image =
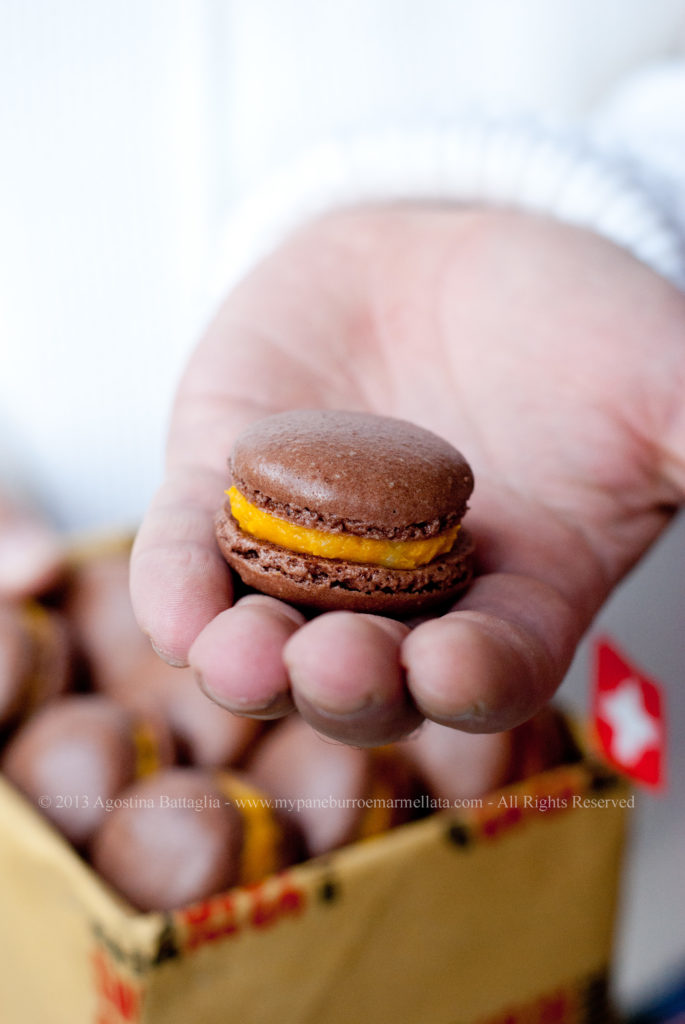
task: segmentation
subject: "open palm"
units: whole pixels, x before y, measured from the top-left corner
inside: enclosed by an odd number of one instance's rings
[[[473,732],[506,729],[527,718],[548,699],[561,680],[580,637],[608,593],[662,530],[685,491],[685,346],[683,297],[625,253],[589,233],[511,212],[405,207],[345,211],[309,226],[264,262],[230,295],[190,362],[179,390],[169,440],[166,480],[141,526],[132,561],[133,599],[141,625],[166,659],[195,667],[207,692],[235,711],[270,718],[296,706],[320,732],[360,744],[386,742],[410,730],[424,716]],[[477,577],[467,594],[448,612],[410,625],[386,618],[335,611],[306,620],[299,611],[264,595],[248,595],[232,606],[232,577],[214,542],[213,519],[227,485],[226,460],[236,433],[254,419],[287,408],[359,408],[411,420],[442,435],[463,451],[474,469],[476,485],[466,523],[477,543]]]

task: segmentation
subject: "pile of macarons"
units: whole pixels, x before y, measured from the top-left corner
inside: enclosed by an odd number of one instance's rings
[[[207,700],[189,670],[170,667],[157,658],[135,623],[128,595],[128,544],[112,543],[75,560],[60,587],[41,601],[0,606],[0,723],[3,773],[130,904],[141,910],[177,908],[235,886],[255,881],[283,867],[373,835],[426,813],[426,797],[451,801],[476,796],[571,757],[563,719],[551,710],[512,732],[475,737],[428,722],[408,740],[375,750],[345,746],[322,738],[295,714],[269,724],[235,716]]]

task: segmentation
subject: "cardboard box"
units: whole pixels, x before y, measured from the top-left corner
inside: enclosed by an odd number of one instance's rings
[[[447,810],[241,889],[171,913],[136,913],[124,904],[30,806],[4,780],[0,780],[0,1021],[4,1024],[328,1024],[371,1022],[382,1024],[588,1024],[608,1017],[607,985],[625,819],[631,800],[624,782],[587,758],[485,797],[480,805]]]

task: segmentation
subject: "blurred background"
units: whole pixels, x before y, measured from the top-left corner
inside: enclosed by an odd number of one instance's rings
[[[160,480],[165,431],[176,382],[185,361],[226,285],[221,270],[233,209],[256,184],[320,139],[403,124],[430,128],[472,111],[532,117],[605,136],[619,147],[648,149],[669,163],[658,129],[684,113],[685,0],[300,0],[121,0],[116,5],[79,0],[2,0],[0,10],[0,484],[28,490],[58,524],[69,531],[136,524]],[[685,747],[677,739],[685,734],[685,572],[685,524],[682,517],[618,592],[591,633],[608,632],[633,660],[666,687],[670,719],[670,787],[663,799],[638,792],[618,948],[618,991],[624,1006],[635,1007],[685,970]],[[583,645],[561,695],[581,713],[586,711],[591,649]]]

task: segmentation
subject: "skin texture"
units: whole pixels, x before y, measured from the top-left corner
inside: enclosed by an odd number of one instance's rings
[[[310,225],[260,265],[229,297],[189,363],[178,394],[169,439],[166,478],[136,538],[131,589],[139,622],[168,661],[191,664],[215,699],[241,713],[279,714],[294,701],[317,730],[360,744],[380,743],[414,727],[421,715],[470,732],[501,731],[525,720],[547,701],[561,680],[583,632],[610,591],[664,529],[685,491],[685,300],[677,291],[626,253],[590,233],[518,213],[415,206],[347,211]],[[466,522],[477,543],[479,577],[450,612],[409,626],[348,612],[329,612],[309,621],[279,600],[250,596],[231,607],[233,582],[213,539],[213,515],[225,485],[225,458],[238,431],[260,416],[294,407],[358,408],[405,418],[441,435],[466,454],[477,481]]]

